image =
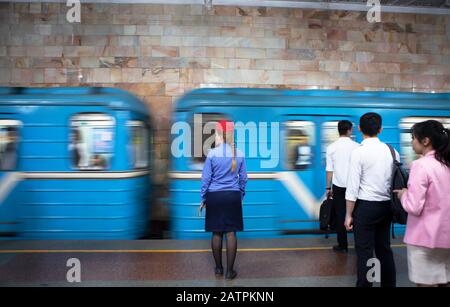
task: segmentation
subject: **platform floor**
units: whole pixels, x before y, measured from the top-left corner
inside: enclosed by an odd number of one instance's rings
[[[0,241],[0,286],[134,286],[229,287],[314,286],[355,286],[355,273],[356,255],[352,246],[347,254],[334,253],[330,247],[335,243],[335,238],[316,237],[318,238],[244,239],[238,240],[238,252],[235,268],[238,272],[238,278],[229,282],[221,278],[216,278],[213,272],[214,262],[209,246],[209,240],[191,240],[187,241],[169,240],[101,241]],[[408,279],[407,272],[406,249],[400,238],[392,242],[397,270],[397,286],[414,286]],[[81,264],[81,283],[69,283],[65,277],[69,269],[66,265],[68,258],[78,258]],[[225,252],[223,257],[224,267],[226,263]]]

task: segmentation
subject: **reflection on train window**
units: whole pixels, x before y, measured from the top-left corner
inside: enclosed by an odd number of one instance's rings
[[[412,162],[421,157],[415,153],[412,147],[411,141],[412,141],[411,129],[414,124],[428,120],[436,120],[441,122],[446,128],[450,128],[450,117],[410,117],[404,118],[400,121],[400,140],[401,156],[401,160],[404,166],[409,169]]]
[[[99,170],[109,168],[114,149],[114,129],[115,123],[114,118],[105,114],[96,113],[94,114],[78,114],[71,119],[71,130],[69,150],[71,154],[71,162],[73,167],[85,170]]]
[[[322,144],[321,151],[322,163],[325,167],[326,161],[326,150],[331,143],[335,142],[339,138],[338,125],[339,121],[330,121],[322,124]],[[356,139],[356,135],[352,134],[351,139],[354,140]],[[353,126],[354,128],[354,123]]]
[[[18,129],[20,125],[20,122],[15,120],[0,120],[0,171],[8,171],[16,169],[17,159],[18,144],[19,138],[18,133]]]
[[[148,140],[149,142],[148,129],[144,122],[140,121],[130,121],[128,124],[131,130],[131,162],[134,168],[144,168],[148,167],[149,155]]]
[[[313,122],[305,121],[289,121],[285,123],[286,131],[286,141],[285,139],[288,169],[294,169],[303,170],[308,168],[313,162],[313,148],[315,145],[315,125]]]
[[[196,113],[193,118],[191,127],[193,127],[192,132],[192,144],[191,148],[192,152],[192,163],[191,168],[200,170],[203,168],[203,164],[210,149],[215,148],[215,127],[217,122],[222,119],[226,119],[225,115],[218,113]],[[206,150],[203,148],[206,147]]]

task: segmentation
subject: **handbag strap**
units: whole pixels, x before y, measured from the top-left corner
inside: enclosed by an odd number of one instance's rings
[[[394,162],[398,163],[398,160],[397,160],[394,148],[390,145],[388,144],[386,144],[390,150],[391,154],[392,157]]]

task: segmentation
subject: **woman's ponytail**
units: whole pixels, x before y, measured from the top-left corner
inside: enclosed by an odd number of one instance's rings
[[[236,146],[234,142],[233,143],[233,156],[231,170],[234,172],[236,169]]]
[[[226,133],[226,142],[232,149],[232,159],[231,170],[234,172],[236,169],[236,148],[234,140],[234,131],[232,131]]]
[[[236,169],[236,148],[234,140],[234,124],[233,122],[229,122],[225,120],[221,120],[217,123],[216,127],[216,131],[222,133],[224,143],[228,144],[232,149],[232,159],[231,170],[234,172]]]

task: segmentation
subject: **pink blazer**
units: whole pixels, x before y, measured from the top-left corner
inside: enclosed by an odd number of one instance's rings
[[[408,185],[408,191],[401,197],[401,202],[405,210],[409,213],[404,241],[405,243],[413,245],[431,248],[450,248],[450,168],[436,160],[434,150],[412,163]]]

